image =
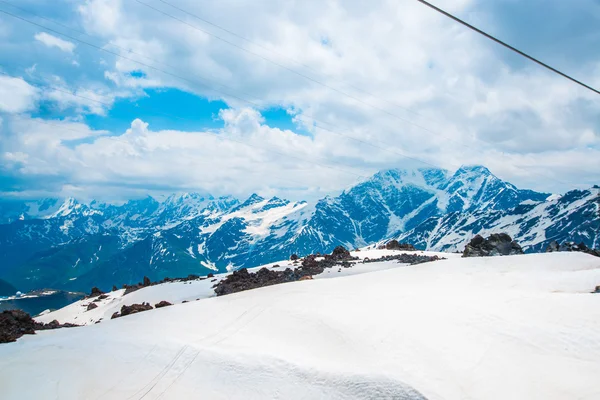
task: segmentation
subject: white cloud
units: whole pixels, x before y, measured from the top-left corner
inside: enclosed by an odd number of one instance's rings
[[[36,102],[39,97],[38,90],[20,78],[16,78],[0,75],[0,112],[15,113],[19,113],[32,110],[36,106]]]
[[[64,52],[72,53],[75,47],[74,43],[64,40],[49,34],[45,32],[40,32],[35,35],[34,38],[48,47],[55,47],[59,49]]]
[[[117,97],[139,95],[144,88],[176,88],[213,99],[223,99],[234,108],[219,113],[225,125],[216,136],[203,132],[157,131],[137,119],[126,134],[92,139],[87,143],[67,147],[60,139],[45,147],[34,146],[19,136],[5,151],[29,155],[21,164],[41,172],[46,161],[72,187],[118,187],[113,194],[136,188],[204,189],[218,193],[233,193],[287,187],[306,188],[296,194],[301,197],[338,190],[381,168],[427,166],[413,158],[453,170],[462,164],[482,163],[498,175],[521,186],[550,191],[565,191],[573,184],[596,182],[600,168],[600,133],[597,120],[600,104],[592,94],[531,64],[509,66],[493,44],[412,0],[368,2],[357,0],[340,0],[291,2],[238,0],[233,13],[230,2],[200,2],[193,0],[172,0],[177,6],[215,22],[259,44],[251,44],[155,1],[152,5],[335,89],[334,91],[147,8],[136,2],[113,0],[88,0],[77,8],[85,31],[103,39],[108,49],[180,76],[184,79],[102,52],[94,65],[101,65],[104,80],[76,89],[81,99],[54,90],[43,95],[63,108],[104,115]],[[302,136],[268,126],[259,111],[273,106],[294,110],[294,119],[314,136]],[[457,14],[470,16],[483,0],[440,0],[436,4]],[[577,76],[600,77],[600,57],[571,64],[569,72]],[[144,72],[141,78],[131,77],[132,70]],[[90,64],[81,56],[82,72]],[[58,85],[67,89],[71,86],[60,79]],[[493,15],[480,19],[493,24]]]

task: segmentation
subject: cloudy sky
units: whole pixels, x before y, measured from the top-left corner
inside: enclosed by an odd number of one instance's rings
[[[484,164],[500,177],[522,187],[558,193],[600,182],[600,96],[545,70],[427,8],[415,0],[163,0],[1,0],[0,9],[0,197],[74,196],[83,199],[115,200],[152,194],[193,191],[244,196],[252,192],[306,200],[336,193],[384,168],[442,167],[452,171],[464,164]],[[596,0],[433,0],[438,5],[594,87],[600,87],[600,2]]]

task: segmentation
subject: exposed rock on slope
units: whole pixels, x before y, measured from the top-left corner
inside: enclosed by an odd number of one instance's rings
[[[600,257],[600,250],[596,250],[588,248],[584,243],[576,244],[573,242],[566,242],[561,245],[556,241],[552,241],[546,249],[546,252],[574,252],[572,251],[582,252],[599,257]]]
[[[508,235],[504,233],[492,234],[486,239],[479,235],[476,235],[467,245],[463,253],[463,257],[481,257],[498,256],[524,254],[522,248]]]
[[[68,324],[61,324],[55,320],[47,324],[39,323],[33,320],[30,315],[20,310],[8,310],[2,312],[0,315],[0,343],[7,343],[16,341],[17,339],[26,334],[35,334],[35,330],[43,330],[56,329],[66,327],[74,327],[77,325],[66,323]]]

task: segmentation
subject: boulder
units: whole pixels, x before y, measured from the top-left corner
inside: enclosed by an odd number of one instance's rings
[[[404,243],[400,243],[396,240],[391,240],[390,242],[386,243],[385,248],[385,249],[390,250],[395,250],[412,251],[416,251],[415,247],[411,244]]]
[[[97,304],[96,304],[92,302],[93,303],[89,303],[86,310],[87,311],[94,310],[92,309],[98,308]]]
[[[114,285],[113,284],[112,289],[113,292],[118,290],[118,288]]]
[[[295,261],[299,259],[298,255],[297,254],[293,254],[290,256],[290,260],[293,261]]]
[[[504,233],[497,234],[493,234],[485,239],[481,235],[476,235],[467,245],[463,253],[463,257],[479,257],[500,256],[524,254],[522,248],[508,235]]]
[[[165,307],[170,306],[173,304],[169,302],[162,300],[164,301],[158,302],[160,303],[155,304],[155,308],[161,308]]]
[[[311,280],[313,280],[313,277],[311,275],[307,275],[302,277],[298,280],[300,281]]]
[[[352,257],[350,253],[345,247],[341,246],[337,246],[333,251],[331,255],[331,257],[335,260],[345,260],[352,259]]]
[[[142,286],[145,287],[151,286],[152,283],[150,279],[146,276],[143,277],[143,282]]]

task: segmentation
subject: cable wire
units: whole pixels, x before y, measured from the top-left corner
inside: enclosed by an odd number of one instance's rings
[[[570,76],[522,51],[491,35],[481,30],[459,18],[443,10],[424,0],[416,0],[421,3],[455,21],[480,34],[497,43],[526,58],[551,71],[599,95],[600,91]]]

